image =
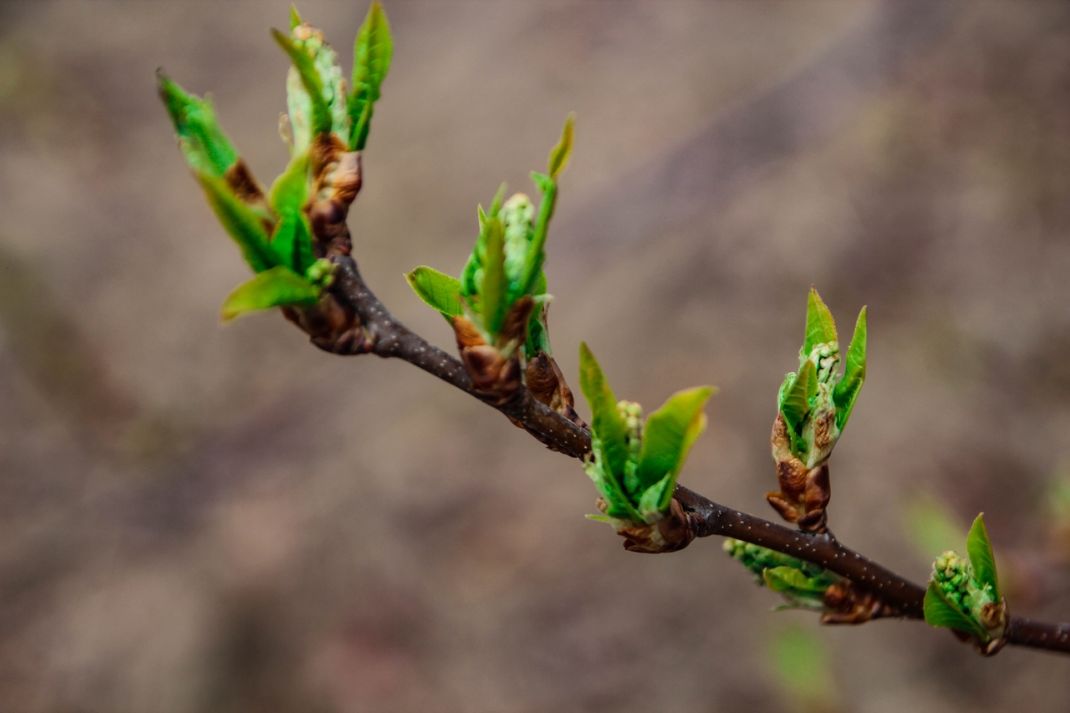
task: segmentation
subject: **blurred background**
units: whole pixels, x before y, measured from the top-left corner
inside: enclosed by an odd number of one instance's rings
[[[917,622],[820,629],[811,614],[769,612],[779,602],[708,539],[670,557],[627,554],[608,527],[585,521],[596,493],[577,463],[545,450],[495,412],[403,363],[323,355],[277,315],[252,316],[222,329],[218,305],[247,272],[186,170],[155,92],[153,70],[161,66],[191,91],[213,93],[221,120],[262,182],[269,182],[287,160],[277,133],[287,62],[267,31],[287,24],[287,1],[0,1],[0,711],[28,711],[686,711],[1067,711],[1070,689],[1067,659],[1013,648],[985,661],[948,635]],[[443,346],[452,344],[447,326],[410,293],[400,275],[420,262],[458,272],[476,235],[475,203],[488,201],[501,180],[528,191],[527,171],[541,167],[568,110],[578,112],[577,142],[548,246],[555,353],[574,386],[578,341],[590,342],[618,393],[654,407],[672,390],[705,382],[721,388],[681,481],[716,500],[773,518],[762,496],[775,485],[767,441],[782,374],[796,366],[808,287],[817,285],[847,333],[861,304],[870,305],[870,376],[833,463],[832,527],[843,541],[920,582],[937,550],[962,546],[970,519],[984,509],[1016,614],[1070,619],[1070,93],[1070,6],[1063,2],[817,2],[446,2],[387,0],[397,49],[365,158],[365,187],[351,215],[356,256],[368,281],[401,320]],[[366,3],[304,0],[299,9],[347,57]]]

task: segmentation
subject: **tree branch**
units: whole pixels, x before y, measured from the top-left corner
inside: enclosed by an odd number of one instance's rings
[[[346,255],[332,257],[337,267],[331,294],[360,320],[365,336],[360,353],[372,353],[384,358],[400,358],[495,408],[548,447],[573,458],[584,459],[591,449],[591,433],[534,399],[526,388],[521,388],[511,400],[500,404],[477,393],[461,361],[431,344],[398,321],[366,285],[353,258]],[[880,615],[922,620],[925,588],[893,572],[845,546],[829,534],[812,534],[789,528],[715,502],[680,485],[673,496],[678,505],[673,514],[684,519],[677,524],[689,530],[682,547],[694,537],[724,536],[765,547],[823,567],[847,579],[855,590],[870,597],[880,607],[860,622]],[[1047,623],[1011,616],[1006,631],[1006,643],[1070,654],[1070,624]],[[353,350],[335,350],[317,343],[328,351],[350,354]]]

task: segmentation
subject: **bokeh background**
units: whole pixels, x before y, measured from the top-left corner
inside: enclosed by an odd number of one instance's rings
[[[253,316],[221,329],[218,305],[247,272],[184,167],[153,86],[158,65],[194,92],[213,92],[221,120],[263,182],[286,162],[276,129],[287,63],[266,32],[287,22],[286,1],[1,1],[0,17],[0,711],[669,711],[1067,711],[1070,676],[1067,659],[1011,648],[989,661],[919,622],[822,629],[806,613],[769,613],[777,601],[708,540],[668,557],[626,554],[609,528],[583,520],[596,494],[577,464],[543,449],[493,411],[401,363],[323,355],[277,315]],[[541,166],[567,111],[578,111],[577,143],[548,247],[556,357],[574,376],[578,341],[590,342],[619,393],[654,406],[674,389],[710,381],[721,387],[682,481],[717,500],[772,517],[762,497],[774,484],[766,439],[782,374],[795,366],[808,286],[817,285],[847,331],[862,303],[870,305],[870,377],[833,464],[832,525],[841,539],[918,581],[926,577],[933,548],[961,547],[967,522],[983,508],[1019,614],[1070,618],[1070,517],[1057,492],[1070,464],[1070,11],[1066,2],[893,0],[860,2],[445,2],[389,0],[397,52],[365,157],[366,185],[351,215],[356,255],[369,282],[399,317],[440,344],[450,345],[448,328],[409,292],[400,274],[420,262],[457,272],[475,234],[475,203],[488,200],[501,180],[528,191],[527,171]],[[346,56],[366,4],[304,0],[299,7]]]

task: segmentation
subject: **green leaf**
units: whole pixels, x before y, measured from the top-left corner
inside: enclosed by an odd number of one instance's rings
[[[447,317],[460,316],[463,312],[460,293],[461,289],[460,283],[457,279],[426,266],[419,266],[405,275],[406,280],[415,293],[427,304]]]
[[[351,122],[351,132],[349,138],[349,149],[358,151],[363,150],[367,141],[374,105],[381,95],[381,86],[389,70],[393,53],[393,42],[387,16],[380,3],[376,0],[371,5],[355,40],[352,82],[352,92],[349,97],[348,110]]]
[[[811,288],[808,298],[806,325],[802,356],[808,358],[816,345],[832,342],[836,342],[838,338],[834,320],[830,311],[821,298],[816,289]]]
[[[990,585],[994,596],[997,602],[1001,599],[999,590],[997,573],[994,553],[983,518],[983,512],[974,521],[967,536],[967,550],[970,562],[974,572],[975,579],[982,585]]]
[[[292,157],[285,171],[276,178],[269,192],[269,200],[272,207],[278,214],[287,211],[302,211],[307,200],[309,178],[308,174],[309,168],[308,152]]]
[[[603,467],[608,473],[617,478],[623,477],[628,455],[626,440],[627,434],[627,427],[617,408],[617,399],[607,382],[601,368],[586,343],[580,343],[580,387],[590,406],[592,414],[592,431],[600,442]]]
[[[790,383],[786,382],[781,395],[780,410],[793,433],[796,437],[801,436],[803,423],[810,411],[809,396],[812,389],[812,382],[816,382],[816,368],[812,361],[806,359],[797,375],[790,379]]]
[[[923,605],[923,613],[925,621],[931,626],[947,628],[973,635],[982,640],[986,639],[988,635],[981,625],[950,602],[935,583],[930,582],[925,594]]]
[[[198,178],[209,202],[223,226],[239,246],[246,261],[255,272],[262,272],[283,263],[272,246],[261,218],[252,208],[240,200],[231,190],[223,179],[207,174],[198,174]]]
[[[290,25],[291,31],[299,26],[304,23],[295,5],[291,3],[290,12]]]
[[[705,428],[706,420],[703,408],[714,391],[712,387],[704,386],[680,391],[673,395],[657,410],[649,415],[644,425],[637,471],[640,488],[649,487],[667,475],[674,479],[679,472],[691,446]],[[668,499],[658,504],[662,507],[668,506]]]
[[[311,107],[311,120],[310,129],[313,136],[331,131],[333,123],[330,107],[325,96],[325,85],[314,57],[302,44],[276,29],[272,29],[271,33],[275,40],[290,58],[294,69],[299,77]],[[295,136],[295,146],[297,141]]]
[[[486,255],[483,267],[483,277],[479,293],[484,328],[490,335],[497,335],[500,331],[509,306],[507,298],[507,284],[504,265],[504,232],[501,220],[495,217],[486,220]]]
[[[762,575],[765,585],[771,590],[779,593],[796,594],[804,596],[822,595],[829,585],[820,578],[811,578],[798,569],[788,566],[779,566],[771,568],[764,569]]]
[[[282,263],[299,274],[303,274],[316,260],[312,247],[312,240],[311,229],[306,215],[300,211],[287,211],[282,213],[276,225],[271,244]]]
[[[643,491],[638,501],[637,508],[644,521],[649,523],[657,521],[667,509],[670,500],[675,486],[674,474],[670,473],[663,478]]]
[[[272,240],[272,244],[281,261],[300,275],[315,261],[312,245],[311,228],[303,208],[307,201],[308,183],[308,153],[303,153],[293,158],[287,168],[274,182],[269,193],[270,204],[279,218]]]
[[[311,305],[318,301],[321,290],[287,268],[277,267],[258,274],[232,291],[223,304],[221,316],[225,322],[249,312],[287,305]]]
[[[188,163],[195,172],[219,178],[224,176],[229,168],[237,161],[238,155],[233,145],[221,129],[210,101],[188,93],[158,69],[157,74],[159,94],[171,119],[179,139],[181,149]]]
[[[561,137],[558,144],[554,146],[549,155],[547,172],[552,179],[556,179],[566,168],[571,155],[573,145],[575,114],[570,112],[563,126]]]
[[[850,416],[866,376],[867,322],[867,308],[863,307],[858,316],[850,345],[847,352],[844,375],[842,379],[837,383],[833,391],[833,401],[836,407],[837,426],[842,432]]]
[[[519,281],[519,295],[530,294],[539,277],[545,258],[545,246],[550,222],[555,208],[557,192],[557,187],[552,177],[534,171],[530,176],[542,193],[538,215],[535,222],[533,237],[529,245],[523,275]]]

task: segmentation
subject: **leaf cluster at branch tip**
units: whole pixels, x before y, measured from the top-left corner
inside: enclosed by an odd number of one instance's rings
[[[594,356],[585,343],[580,346],[580,384],[591,408],[592,455],[584,466],[602,497],[604,504],[604,518],[612,523],[652,523],[662,518],[668,510],[680,470],[692,445],[706,427],[705,405],[715,389],[709,386],[698,387],[677,392],[644,420],[639,404],[617,400]]]

